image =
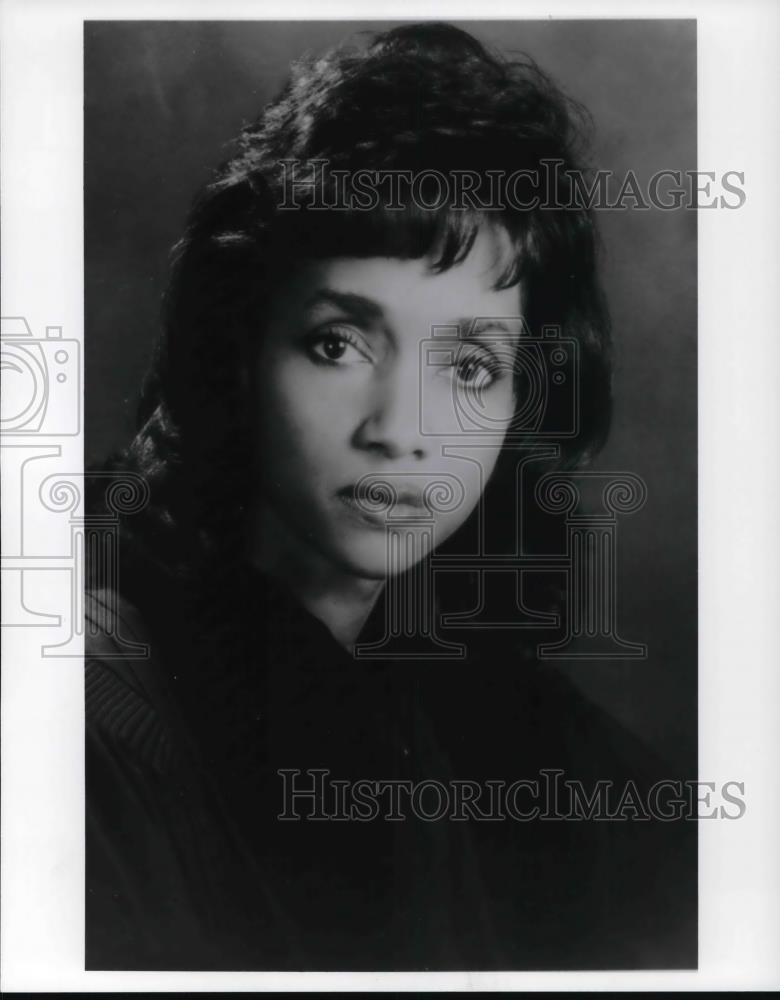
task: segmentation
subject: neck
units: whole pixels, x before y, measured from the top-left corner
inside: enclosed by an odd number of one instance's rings
[[[268,505],[262,505],[255,520],[251,545],[253,563],[260,570],[283,584],[309,612],[326,625],[340,645],[351,652],[384,585],[382,580],[362,578],[338,566],[294,535],[280,517]]]

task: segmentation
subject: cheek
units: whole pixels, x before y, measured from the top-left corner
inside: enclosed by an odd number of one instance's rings
[[[511,379],[507,378],[487,390],[460,385],[443,376],[432,378],[426,387],[421,417],[423,429],[434,438],[438,437],[454,444],[473,442],[480,438],[502,436],[514,414],[514,392]]]
[[[348,447],[352,429],[349,420],[351,409],[348,396],[343,392],[336,393],[333,386],[323,386],[322,381],[312,378],[299,364],[290,363],[265,368],[263,379],[258,386],[259,402],[259,434],[262,449],[272,467],[268,470],[273,478],[284,478],[294,475],[309,481],[323,478],[331,467],[337,464],[339,454]]]

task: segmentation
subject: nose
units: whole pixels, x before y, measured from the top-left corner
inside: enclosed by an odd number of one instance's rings
[[[418,461],[424,459],[428,450],[421,423],[419,372],[417,363],[397,367],[372,385],[366,416],[356,430],[353,442],[359,448],[376,452],[389,459],[410,458]]]

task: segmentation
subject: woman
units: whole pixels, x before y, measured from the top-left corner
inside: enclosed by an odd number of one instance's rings
[[[644,748],[537,659],[526,633],[456,627],[483,600],[479,563],[486,553],[514,554],[520,530],[534,552],[549,553],[558,523],[542,516],[533,493],[542,474],[583,464],[604,440],[609,416],[610,351],[607,318],[597,280],[593,222],[567,186],[576,162],[576,110],[532,64],[507,62],[455,27],[431,23],[397,28],[362,46],[299,61],[281,95],[239,137],[237,150],[196,200],[174,254],[160,348],[140,406],[138,434],[108,468],[144,478],[151,500],[123,525],[120,594],[95,580],[88,595],[87,706],[87,966],[91,968],[571,968],[677,966],[695,963],[695,888],[691,892],[691,824],[564,821],[561,802],[533,806],[528,798],[565,775],[590,792],[601,781],[643,789],[668,775]],[[576,350],[577,422],[571,434],[571,394],[547,390],[533,407],[533,364],[548,329]],[[539,615],[556,607],[552,578],[522,578],[522,605]],[[491,599],[489,622],[517,616],[517,597]],[[116,634],[149,647],[148,658],[124,659]],[[439,797],[453,793],[458,801],[440,817]],[[481,786],[498,798],[472,800]],[[558,164],[552,199],[549,164]]]

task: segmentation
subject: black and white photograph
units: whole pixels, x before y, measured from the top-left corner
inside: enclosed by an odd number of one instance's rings
[[[759,165],[734,137],[769,121],[778,95],[759,89],[768,50],[756,45],[755,106],[721,112],[711,98],[712,66],[748,93],[744,44],[729,56],[723,25],[685,6],[622,14],[448,13],[282,16],[241,5],[238,18],[205,4],[182,16],[116,4],[63,16],[63,43],[74,78],[57,92],[44,59],[55,25],[28,31],[18,57],[4,46],[2,364],[4,744],[3,917],[13,987],[54,983],[32,957],[35,909],[41,941],[59,926],[48,947],[71,988],[221,988],[219,984],[304,983],[437,988],[569,981],[575,989],[669,980],[691,989],[765,985],[771,974],[776,797],[768,794],[769,718],[778,682],[769,677],[769,546],[755,543],[771,505],[769,443],[751,435],[770,369],[734,322],[741,306],[760,312],[776,244],[756,239],[754,193],[765,191],[775,135]],[[26,52],[29,115],[9,102],[7,81],[20,80]],[[2,18],[13,39],[26,20],[12,2]],[[10,191],[30,206],[24,236]],[[730,152],[709,155],[713,130]]]
[[[85,23],[85,429],[91,520],[86,605],[86,968],[233,968],[311,970],[696,968],[696,211],[695,22],[427,22]],[[113,509],[120,513],[116,534],[100,530]]]

